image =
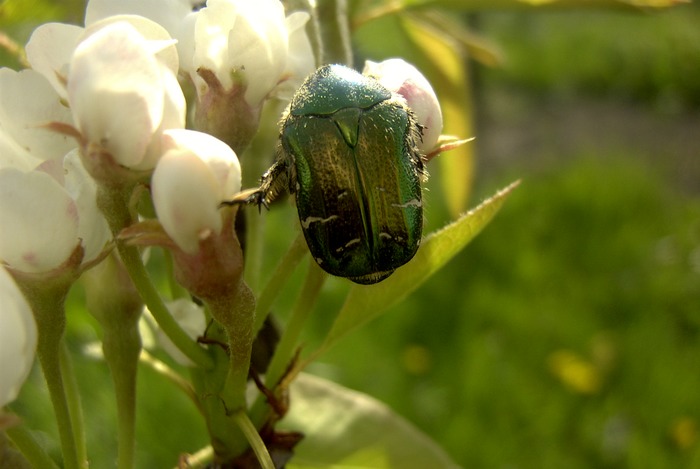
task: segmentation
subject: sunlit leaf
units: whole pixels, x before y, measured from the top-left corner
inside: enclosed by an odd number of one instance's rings
[[[437,444],[384,404],[366,395],[346,388],[321,378],[302,373],[290,387],[291,409],[279,426],[285,429],[304,432],[305,437],[295,449],[295,456],[286,466],[291,469],[314,468],[390,468],[417,469],[432,468],[437,469],[458,467]]]
[[[375,318],[410,294],[453,257],[477,235],[491,220],[501,207],[506,198],[518,183],[516,182],[507,187],[475,208],[444,228],[427,236],[413,259],[405,266],[399,269],[389,278],[377,284],[368,286],[353,285],[344,304],[318,353],[326,350],[349,333]]]
[[[632,9],[666,8],[685,3],[690,3],[690,0],[398,0],[390,2],[359,2],[354,11],[354,22],[359,23],[374,20],[383,16],[392,15],[410,10],[433,8],[447,8],[465,11],[485,11],[492,10],[552,8],[559,9],[575,8]]]

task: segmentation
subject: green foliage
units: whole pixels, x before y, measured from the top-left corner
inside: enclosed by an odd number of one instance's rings
[[[525,85],[541,93],[586,91],[593,94],[639,99],[657,104],[663,108],[696,107],[700,105],[700,40],[700,7],[692,5],[654,15],[626,15],[601,12],[580,12],[565,14],[549,12],[538,15],[506,14],[480,15],[482,32],[499,45],[505,57],[504,68],[488,74],[489,82]]]
[[[325,368],[319,368],[350,387],[362,389],[387,402],[444,445],[455,460],[466,467],[687,467],[700,462],[697,430],[700,402],[697,398],[700,319],[700,270],[697,259],[700,240],[700,200],[670,191],[661,176],[632,159],[585,159],[526,178],[490,227],[401,308],[362,331],[330,353]],[[695,442],[686,447],[683,437]]]

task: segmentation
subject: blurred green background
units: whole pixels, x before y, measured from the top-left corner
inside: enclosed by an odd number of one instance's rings
[[[381,399],[438,441],[461,466],[482,468],[645,468],[700,467],[700,6],[688,5],[655,14],[608,12],[501,12],[464,16],[464,20],[498,49],[504,61],[492,69],[470,62],[474,96],[476,171],[473,205],[515,179],[523,180],[492,224],[448,266],[397,307],[327,353],[309,370]],[[170,467],[178,461],[173,448],[192,453],[206,443],[206,432],[192,405],[171,385],[146,368],[139,377],[138,459],[141,467]],[[81,377],[94,468],[113,466],[115,412],[105,364],[82,356],[75,362]],[[53,431],[51,411],[37,369],[15,408],[30,424]],[[345,281],[330,279],[305,340],[318,343],[347,287]],[[30,31],[29,22],[67,18],[79,24],[82,16],[47,2],[34,2],[40,15],[27,15],[27,23],[4,25],[3,29],[22,43]],[[437,187],[442,174],[432,166],[426,208],[429,232],[451,219]],[[77,352],[100,334],[87,314],[77,311],[69,319],[71,346]],[[279,232],[270,249],[292,242],[283,228],[294,215],[293,207],[284,205],[267,216],[271,232]]]

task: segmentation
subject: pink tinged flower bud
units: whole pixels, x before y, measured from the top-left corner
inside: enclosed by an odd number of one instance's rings
[[[0,217],[3,221],[3,228],[0,232],[0,259],[14,270],[30,273],[43,273],[52,271],[67,262],[77,247],[82,247],[83,254],[81,259],[83,263],[95,259],[101,252],[109,238],[109,231],[106,223],[96,205],[94,181],[86,174],[75,153],[66,157],[63,169],[54,162],[50,162],[33,171],[24,172],[14,168],[0,169]]]
[[[24,272],[36,273],[50,271],[61,265],[71,254],[78,245],[78,210],[75,202],[58,182],[48,174],[40,171],[23,172],[13,168],[0,169],[0,217],[3,221],[3,228],[0,234],[0,258],[12,268]]]
[[[213,234],[220,234],[222,227],[222,221],[219,203],[241,190],[241,172],[237,156],[229,146],[208,134],[187,130],[168,130],[163,133],[163,145],[164,153],[155,169],[152,178],[152,196],[158,219],[166,232],[185,253],[193,254],[198,251],[200,242]]]
[[[173,99],[166,94],[174,91],[166,74],[171,72],[155,55],[163,46],[162,42],[146,40],[130,23],[120,21],[100,27],[78,45],[71,61],[67,87],[69,100],[74,119],[85,143],[98,146],[111,155],[115,162],[123,166],[142,169],[152,140],[166,118],[163,113],[175,102],[182,103],[182,109],[177,110],[175,119],[184,122],[184,98],[180,93]]]
[[[37,330],[33,315],[29,305],[12,278],[4,268],[0,267],[0,408],[14,400],[17,396],[32,367],[35,355],[37,342]]]
[[[415,113],[417,122],[424,127],[422,143],[418,145],[421,150],[428,151],[435,147],[442,131],[443,123],[440,105],[433,89],[425,77],[412,65],[401,59],[389,59],[378,63],[367,60],[362,74],[373,77],[391,91],[400,95],[406,100],[407,104]]]

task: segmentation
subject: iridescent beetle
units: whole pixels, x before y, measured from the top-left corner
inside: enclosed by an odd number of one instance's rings
[[[420,243],[423,223],[421,183],[425,176],[424,165],[417,144],[423,132],[403,98],[391,92],[373,79],[341,65],[325,65],[308,77],[294,96],[281,121],[281,129],[277,160],[262,177],[261,186],[245,201],[266,206],[284,190],[295,194],[299,219],[310,252],[320,267],[330,274],[347,278],[359,284],[373,284],[385,279],[414,256]]]

